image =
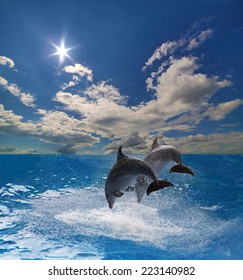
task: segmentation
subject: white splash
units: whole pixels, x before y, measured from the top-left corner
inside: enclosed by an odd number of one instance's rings
[[[7,186],[5,187],[0,188],[0,194],[2,197],[7,196],[13,196],[19,193],[24,192],[28,192],[32,189],[34,188],[31,186],[18,185],[16,184],[9,183],[5,185]]]
[[[141,204],[138,204],[134,193],[127,193],[121,198],[117,200],[112,210],[109,209],[102,188],[95,187],[90,189],[75,189],[69,188],[65,189],[49,190],[41,194],[37,195],[35,199],[29,199],[29,203],[33,209],[20,212],[13,211],[8,217],[3,217],[0,228],[10,228],[19,223],[20,219],[28,223],[14,238],[15,244],[10,243],[11,251],[7,253],[13,258],[34,258],[45,258],[94,259],[102,258],[105,251],[99,242],[99,237],[115,239],[122,241],[131,241],[141,245],[157,247],[172,253],[189,255],[195,253],[200,254],[207,251],[211,243],[222,236],[226,230],[234,226],[232,221],[226,222],[214,217],[208,209],[203,209],[198,206],[192,206],[177,193],[166,191],[145,197]],[[6,213],[8,209],[2,206],[1,210]],[[7,258],[5,253],[2,257]]]
[[[131,203],[126,202],[124,203],[117,203],[116,208],[112,212],[107,206],[98,208],[69,211],[63,213],[55,216],[55,218],[63,222],[74,225],[76,224],[79,228],[82,234],[91,235],[107,236],[118,239],[157,243],[158,237],[161,241],[166,236],[174,236],[182,233],[183,229],[160,217],[157,209],[148,206],[130,202]]]

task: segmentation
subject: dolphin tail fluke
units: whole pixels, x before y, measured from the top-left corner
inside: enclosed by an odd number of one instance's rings
[[[154,181],[148,186],[147,191],[147,195],[148,195],[152,192],[157,191],[161,189],[163,189],[167,187],[173,186],[174,185],[165,179],[161,180],[158,180]]]
[[[176,165],[171,168],[169,172],[171,173],[175,172],[180,173],[186,173],[191,175],[194,176],[194,172],[187,166],[181,163],[177,165]]]

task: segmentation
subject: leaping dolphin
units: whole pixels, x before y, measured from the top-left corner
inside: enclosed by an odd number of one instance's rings
[[[180,152],[173,146],[167,145],[159,145],[157,141],[159,139],[156,137],[153,142],[152,146],[151,151],[144,160],[144,162],[148,164],[154,172],[156,176],[159,176],[161,172],[169,162],[173,161],[177,163],[177,165],[175,165],[171,168],[169,172],[171,173],[175,172],[182,173],[186,173],[190,174],[194,176],[193,172],[189,167],[182,163],[182,160]]]
[[[154,191],[165,188],[166,187],[173,186],[173,184],[164,179],[165,180],[158,180],[149,165],[141,160],[124,155],[122,151],[122,147],[119,147],[117,154],[117,161],[114,165],[110,171],[106,181],[105,188],[105,192],[106,198],[110,208],[112,208],[116,199],[124,194],[124,192],[129,186],[134,185],[138,177],[143,179],[143,189],[147,190],[147,195]]]

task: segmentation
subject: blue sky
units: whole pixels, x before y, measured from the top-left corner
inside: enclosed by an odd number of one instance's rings
[[[165,1],[161,0],[103,1],[62,1],[24,1],[2,0],[0,6],[0,153],[114,153],[119,145],[123,145],[126,153],[145,153],[154,137],[158,136],[161,142],[174,145],[183,153],[243,153],[242,97],[243,93],[243,2],[235,0],[195,1],[189,0],[181,1],[177,0]],[[63,59],[60,59],[60,48],[62,44],[64,50]]]

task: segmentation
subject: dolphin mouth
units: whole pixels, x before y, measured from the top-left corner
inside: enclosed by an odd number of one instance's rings
[[[172,173],[176,172],[179,173],[184,173],[189,174],[193,176],[194,176],[194,172],[187,166],[181,163],[181,164],[176,165],[171,168],[169,172]]]

